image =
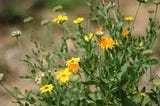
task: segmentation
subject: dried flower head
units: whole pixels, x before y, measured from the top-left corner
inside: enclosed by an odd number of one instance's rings
[[[48,25],[50,22],[49,20],[42,20],[41,23],[42,26]]]
[[[45,73],[43,72],[39,72],[36,76],[35,81],[37,84],[41,84],[44,77],[45,77]]]
[[[31,23],[32,22],[34,18],[30,16],[29,16],[24,19],[24,23]]]
[[[12,31],[11,36],[14,37],[19,38],[17,37],[21,36],[21,31],[19,30],[14,30],[16,31]]]

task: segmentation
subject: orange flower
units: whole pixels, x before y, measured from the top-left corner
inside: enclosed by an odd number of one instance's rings
[[[99,43],[100,47],[104,49],[105,47],[105,49],[112,48],[115,43],[115,41],[111,38],[105,37],[107,36],[102,36]]]
[[[79,56],[78,58],[73,58],[69,60],[68,59],[66,63],[67,69],[69,69],[71,72],[76,73],[79,69],[79,64],[78,63],[80,60]]]
[[[101,26],[99,29],[98,27],[95,31],[95,35],[96,35],[100,36],[104,34],[103,29]]]
[[[129,31],[130,30],[123,30],[123,35],[126,39],[128,37]]]
[[[68,64],[67,66],[67,70],[68,68],[71,72],[76,73],[79,69],[79,64],[75,63],[71,64]]]

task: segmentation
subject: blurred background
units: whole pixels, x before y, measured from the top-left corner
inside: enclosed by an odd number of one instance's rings
[[[28,73],[27,71],[28,69],[25,63],[21,62],[20,60],[24,58],[24,54],[20,47],[19,47],[16,39],[12,37],[11,36],[11,32],[14,30],[20,29],[22,31],[22,35],[20,39],[22,40],[24,47],[30,50],[34,47],[32,43],[30,41],[35,39],[45,44],[46,42],[45,30],[41,25],[41,21],[44,20],[51,20],[61,13],[66,14],[70,17],[74,18],[80,16],[84,17],[88,17],[89,13],[89,9],[86,4],[84,0],[22,0],[0,0],[0,72],[5,74],[3,75],[5,75],[3,82],[7,83],[9,88],[9,85],[14,86],[21,87],[19,88],[23,91],[26,89],[33,89],[33,90],[37,89],[34,82],[33,82],[29,80],[20,80],[19,77],[20,75],[24,75]],[[139,12],[135,25],[135,34],[141,35],[145,34],[146,27],[148,23],[148,15],[149,17],[148,10],[154,9],[154,6],[142,5],[142,7]],[[133,16],[135,15],[138,4],[137,0],[120,0],[120,5],[123,15],[128,16]],[[0,86],[0,106],[18,106],[17,104],[13,104],[14,99]],[[157,58],[160,59],[160,46],[159,44],[160,38],[158,38],[153,48],[154,54],[153,58]],[[32,24],[24,24],[24,19],[29,16],[33,17],[33,21]],[[59,30],[58,27],[53,25],[52,30],[51,28],[51,33],[54,33],[54,35],[58,35],[57,30]],[[160,68],[159,69],[160,66],[156,66],[153,72],[155,74],[159,74]],[[60,12],[56,12],[57,9],[60,9]],[[29,34],[32,33],[32,36]]]

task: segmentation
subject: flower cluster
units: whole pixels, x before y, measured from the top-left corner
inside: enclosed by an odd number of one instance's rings
[[[151,70],[153,65],[157,65],[159,61],[155,59],[150,58],[153,54],[151,48],[157,37],[160,33],[159,28],[160,26],[156,18],[159,4],[156,4],[155,15],[149,17],[149,23],[145,35],[139,36],[134,33],[136,18],[138,14],[138,9],[134,18],[131,16],[124,17],[119,10],[119,5],[116,9],[116,5],[113,1],[108,4],[103,1],[105,0],[95,0],[93,3],[92,0],[85,0],[90,7],[90,14],[89,18],[78,17],[75,19],[70,20],[67,15],[60,15],[51,20],[55,23],[60,24],[60,35],[61,42],[56,42],[55,40],[57,36],[49,36],[53,37],[51,42],[46,42],[52,45],[46,48],[40,47],[35,41],[35,47],[32,51],[33,55],[26,55],[25,61],[29,67],[31,75],[23,76],[27,79],[30,78],[34,80],[39,88],[39,92],[25,91],[24,96],[19,89],[15,88],[16,96],[13,96],[18,104],[24,106],[34,105],[37,106],[99,106],[97,105],[106,106],[126,106],[130,105],[135,106],[151,106],[154,101],[159,106],[160,106],[160,78],[157,76],[148,75]],[[139,87],[139,83],[141,79],[141,76],[146,75],[146,71],[149,78],[149,80],[145,86],[141,89]],[[40,23],[49,29],[53,27],[50,22],[50,20],[45,20]],[[16,31],[11,35],[17,38],[22,34]],[[2,82],[3,74],[0,74],[0,84],[3,86]],[[146,0],[138,0],[139,4],[146,2]],[[151,91],[146,91],[146,86]],[[97,29],[93,30],[95,26]],[[87,25],[84,23],[87,22]]]

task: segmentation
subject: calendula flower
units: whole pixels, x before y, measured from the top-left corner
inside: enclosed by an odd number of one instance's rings
[[[87,42],[89,42],[93,37],[94,36],[93,33],[89,33],[89,34],[84,36],[84,40]]]
[[[79,23],[83,22],[84,18],[82,17],[78,17],[77,19],[73,20],[73,23],[77,24],[81,24]]]
[[[124,38],[127,38],[129,33],[129,30],[123,30],[123,34]]]
[[[68,59],[66,65],[70,64],[77,63],[81,60],[80,59],[78,56],[77,58],[73,57],[69,60]]]
[[[50,92],[51,92],[51,90],[55,87],[51,84],[47,85],[49,84],[46,85],[41,87],[40,90],[41,93]]]
[[[68,20],[68,16],[63,15],[65,16],[61,15],[57,16],[59,17],[53,19],[53,22],[60,24]]]
[[[95,31],[95,35],[100,36],[104,35],[103,28],[101,26],[99,29],[98,27]]]
[[[78,58],[73,58],[67,61],[66,63],[67,69],[69,69],[71,72],[76,73],[79,69],[79,63],[78,63],[80,60],[79,56]]]
[[[145,44],[142,42],[140,42],[139,45],[141,47]]]
[[[103,35],[100,39],[99,43],[100,47],[104,49],[105,47],[105,49],[112,48],[115,43],[115,41],[111,38],[104,36]]]
[[[56,73],[56,78],[59,82],[60,84],[67,83],[69,80],[69,78],[72,73],[66,68],[66,69],[60,71]]]
[[[124,20],[124,21],[129,22],[131,22],[135,19],[131,16],[127,16],[129,17],[125,17]]]

